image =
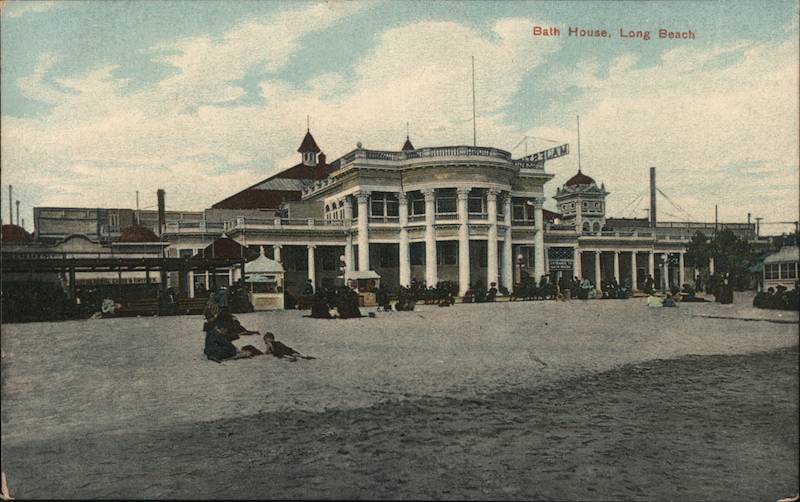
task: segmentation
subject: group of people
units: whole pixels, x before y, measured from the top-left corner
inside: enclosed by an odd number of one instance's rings
[[[216,304],[216,300],[213,295],[208,302],[214,306],[208,306],[205,313],[205,320],[203,328],[205,335],[204,353],[208,360],[220,363],[226,360],[233,360],[266,355],[271,355],[278,358],[285,358],[293,362],[299,359],[315,359],[314,357],[305,355],[275,339],[274,334],[267,331],[263,336],[265,347],[264,351],[248,344],[239,349],[232,343],[242,336],[255,335],[260,335],[259,331],[247,330],[230,311],[229,307]]]
[[[800,285],[796,280],[794,289],[790,290],[783,285],[779,285],[775,288],[771,287],[766,291],[758,292],[754,298],[753,302],[753,306],[759,308],[800,311]]]
[[[316,291],[311,307],[311,312],[310,317],[320,319],[330,319],[337,318],[341,319],[358,318],[363,317],[359,307],[359,294],[351,288],[346,286],[340,286],[333,288],[321,288]]]

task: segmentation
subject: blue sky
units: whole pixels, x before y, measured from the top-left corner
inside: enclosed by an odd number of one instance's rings
[[[13,183],[29,228],[34,205],[133,206],[135,189],[147,195],[162,186],[174,208],[201,209],[233,192],[294,163],[308,114],[318,142],[331,159],[345,153],[361,140],[367,148],[400,148],[408,121],[416,146],[471,143],[469,57],[476,56],[479,143],[512,150],[527,134],[529,151],[549,146],[542,138],[575,143],[575,115],[581,115],[583,168],[610,190],[609,211],[618,216],[645,215],[627,205],[646,189],[648,165],[659,167],[659,185],[685,212],[664,205],[665,219],[713,219],[713,204],[718,203],[723,221],[742,221],[748,212],[776,221],[798,219],[797,2],[327,2],[160,1],[6,2],[2,15],[2,185]],[[676,31],[693,30],[697,38],[678,41],[620,39],[618,29],[656,31],[661,27]],[[557,176],[547,187],[549,194],[578,169],[576,154],[546,165]],[[604,39],[566,37],[568,26],[609,30],[613,37]],[[562,37],[532,37],[532,25],[559,27]]]

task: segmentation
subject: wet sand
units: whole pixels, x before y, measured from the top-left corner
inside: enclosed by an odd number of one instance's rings
[[[798,493],[798,365],[797,325],[701,318],[696,315],[767,317],[777,315],[749,311],[746,306],[702,305],[649,311],[634,300],[623,302],[586,302],[459,306],[350,321],[303,320],[297,312],[240,316],[247,327],[270,321],[282,341],[322,359],[292,363],[263,358],[215,365],[200,358],[193,318],[115,320],[96,322],[3,326],[3,468],[15,497],[236,498],[349,498],[733,500],[775,500]],[[58,349],[58,358],[34,349],[45,340]],[[154,338],[145,327],[171,327],[175,330]],[[494,337],[474,333],[475,323],[494,330]]]

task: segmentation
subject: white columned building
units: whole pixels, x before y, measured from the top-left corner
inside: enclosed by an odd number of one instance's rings
[[[504,200],[504,226],[505,224],[502,259],[502,277],[501,281],[503,286],[509,291],[513,290],[514,281],[513,276],[514,259],[513,255],[512,238],[512,210],[511,197],[510,193],[506,193]]]
[[[408,201],[407,194],[400,192],[398,195],[399,219],[400,230],[399,231],[399,284],[403,287],[409,287],[411,282],[410,255],[408,233]]]
[[[426,287],[435,286],[438,282],[436,244],[436,238],[434,225],[435,221],[435,189],[422,189],[425,203],[425,277]]]
[[[459,295],[463,296],[470,287],[470,264],[468,206],[469,188],[457,188],[457,207],[459,222],[459,251],[458,256],[459,270]]]
[[[534,215],[535,245],[535,269],[535,278],[537,283],[545,273],[544,260],[544,237],[543,206],[544,198],[537,198],[535,201]]]
[[[356,194],[358,209],[358,271],[370,271],[369,255],[369,202],[369,192],[361,191]]]
[[[497,217],[497,199],[498,191],[494,189],[490,189],[487,193],[487,212],[489,223],[487,243],[487,289],[493,283],[497,284],[498,280],[498,260]]]

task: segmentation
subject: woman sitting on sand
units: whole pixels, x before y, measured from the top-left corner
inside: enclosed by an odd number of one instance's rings
[[[280,342],[275,340],[273,333],[267,332],[264,336],[264,340],[266,347],[265,355],[270,354],[278,358],[286,358],[294,363],[298,358],[311,360],[316,358],[311,356],[307,356],[300,353],[294,349]]]
[[[252,357],[254,354],[247,350],[238,351],[228,338],[224,337],[221,329],[212,323],[206,323],[205,328],[206,334],[204,352],[209,360],[220,363],[224,360],[245,358]]]

